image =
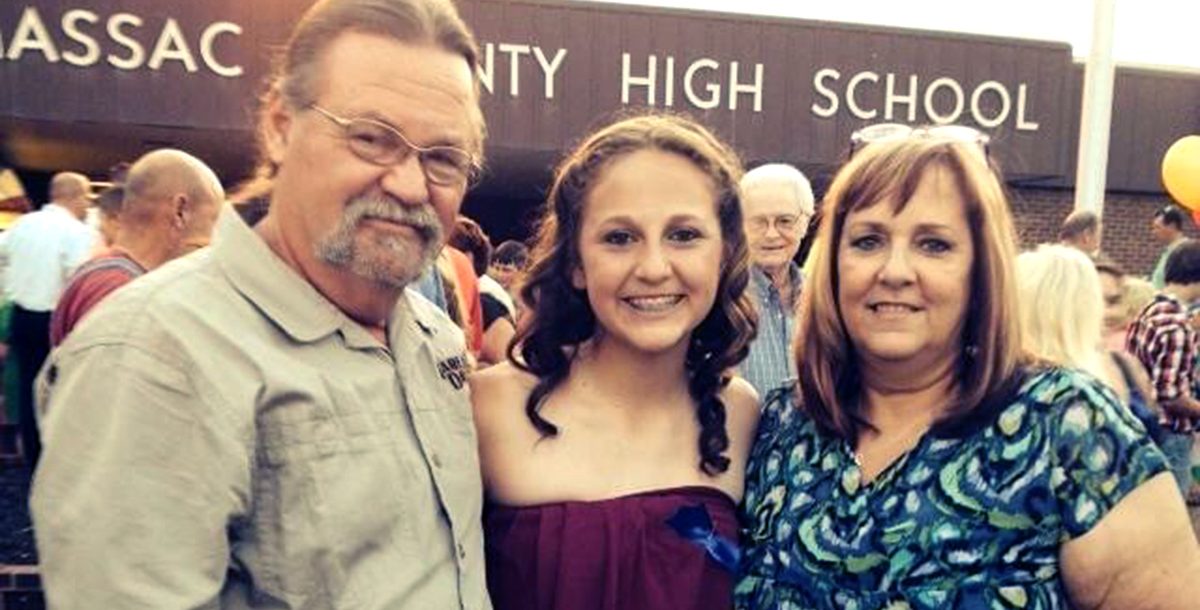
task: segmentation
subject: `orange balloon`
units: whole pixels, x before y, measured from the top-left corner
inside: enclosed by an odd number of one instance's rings
[[[1162,181],[1167,191],[1176,202],[1191,210],[1200,210],[1200,135],[1188,135],[1179,139],[1167,150],[1162,162]]]

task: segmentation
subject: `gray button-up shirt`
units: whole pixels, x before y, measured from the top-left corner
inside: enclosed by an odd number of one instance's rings
[[[790,297],[793,307],[786,307],[782,296],[768,276],[756,266],[751,268],[751,281],[747,290],[751,294],[759,315],[757,336],[750,346],[747,358],[739,367],[740,374],[759,392],[760,404],[765,405],[768,392],[793,382],[796,376],[796,363],[791,347],[795,329],[795,307],[799,302],[803,279],[799,267],[793,263],[789,267],[792,290]]]
[[[39,381],[45,449],[31,499],[46,595],[52,608],[174,609],[201,608],[487,610],[490,606],[485,589],[480,520],[482,494],[475,435],[465,381],[466,362],[461,332],[428,302],[410,292],[400,300],[388,324],[388,346],[383,346],[288,267],[234,213],[223,214],[213,247],[143,276],[103,302],[52,356]]]

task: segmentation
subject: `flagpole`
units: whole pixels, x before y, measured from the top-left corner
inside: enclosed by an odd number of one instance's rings
[[[1104,206],[1115,69],[1112,57],[1115,15],[1115,0],[1094,0],[1091,48],[1086,65],[1083,92],[1076,175],[1074,209],[1091,211],[1102,217]]]

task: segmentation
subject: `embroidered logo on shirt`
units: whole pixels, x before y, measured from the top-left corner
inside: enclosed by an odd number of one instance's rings
[[[462,389],[466,382],[467,374],[467,362],[464,356],[458,355],[441,361],[437,363],[437,367],[440,377],[447,381],[457,390]]]

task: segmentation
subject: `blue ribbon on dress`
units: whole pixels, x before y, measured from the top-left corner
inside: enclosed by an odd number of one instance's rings
[[[741,552],[736,542],[725,537],[716,532],[709,512],[703,504],[682,507],[666,521],[680,536],[702,548],[709,557],[729,572],[736,574],[740,562]]]

